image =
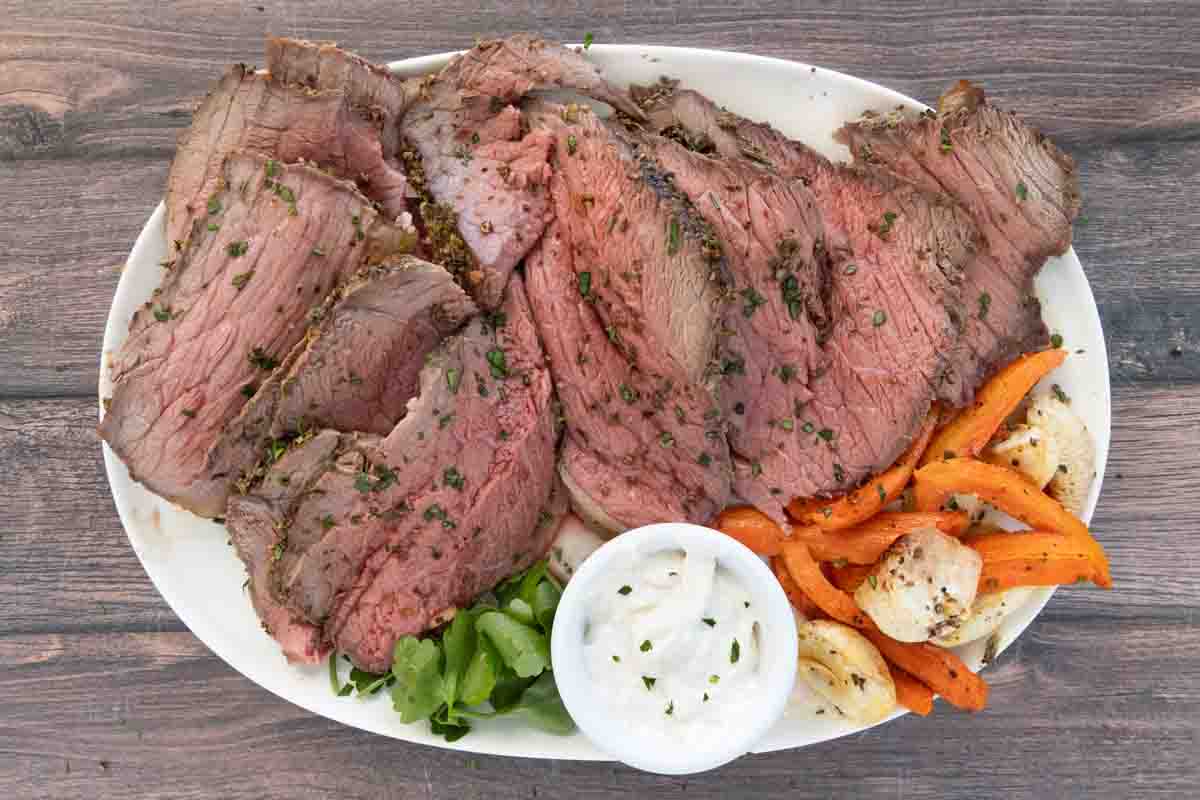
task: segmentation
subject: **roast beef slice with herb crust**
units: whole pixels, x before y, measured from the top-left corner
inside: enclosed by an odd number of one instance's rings
[[[292,437],[305,431],[326,428],[386,435],[403,415],[408,401],[417,394],[419,373],[426,355],[475,312],[475,307],[444,269],[410,256],[402,256],[365,269],[329,295],[322,307],[316,309],[310,330],[255,392],[253,384],[245,388],[253,396],[210,452],[205,472],[211,475],[236,475],[276,440]]]
[[[344,92],[335,88],[313,90],[237,65],[230,69],[198,107],[190,127],[181,135],[167,180],[167,242],[182,242],[189,235],[193,221],[204,216],[212,195],[217,190],[223,162],[235,150],[257,153],[285,162],[309,161],[337,176],[353,180],[393,218],[406,213],[410,187],[398,163],[385,157],[380,140],[381,128],[352,109]]]
[[[725,321],[729,334],[721,342],[721,356],[725,371],[721,393],[732,452],[746,461],[782,460],[777,451],[791,451],[790,464],[803,462],[798,451],[808,446],[801,438],[785,435],[795,426],[796,412],[814,397],[808,384],[826,368],[830,358],[820,349],[832,323],[828,306],[830,279],[824,229],[813,195],[801,182],[783,177],[743,159],[712,157],[689,150],[690,144],[645,135],[645,147],[709,223],[721,241],[731,275],[734,302],[728,306]],[[776,502],[772,509],[782,520],[782,503]],[[798,481],[799,475],[780,480],[788,484]]]
[[[523,131],[520,112],[511,105],[535,89],[566,87],[636,114],[632,101],[604,81],[597,68],[576,52],[531,36],[520,35],[482,42],[447,65],[440,74],[423,82],[423,96],[402,119],[402,131],[411,149],[405,160],[426,201],[422,207],[431,258],[457,273],[485,309],[497,306],[510,273],[539,238],[552,214],[546,190],[549,173],[547,160],[551,139],[544,131]]]
[[[269,37],[266,42],[266,67],[274,79],[286,84],[297,84],[319,92],[334,90],[344,93],[353,109],[363,117],[375,123],[380,132],[384,158],[390,160],[397,156],[400,140],[398,120],[417,97],[420,88],[417,81],[403,80],[385,67],[368,61],[329,42],[315,42],[284,37]]]
[[[613,530],[668,520],[707,521],[728,502],[731,476],[728,446],[714,388],[720,372],[717,356],[726,296],[724,266],[711,229],[651,161],[636,158],[632,149],[590,112],[540,104],[528,111],[532,127],[555,133],[555,175],[551,185],[557,219],[526,263],[533,307],[552,366],[567,425],[561,472],[580,516]]]
[[[520,280],[511,283],[501,314],[481,316],[434,351],[421,374],[420,394],[410,402],[407,414],[379,444],[356,447],[339,455],[339,468],[322,474],[296,506],[274,571],[278,598],[307,620],[324,626],[325,636],[365,669],[384,667],[397,638],[429,628],[444,610],[457,607],[544,554],[548,539],[538,533],[537,522],[554,486],[555,422],[551,407],[551,384]],[[395,581],[395,566],[387,567],[391,589],[374,586],[389,562],[400,561],[408,578],[403,593]]]
[[[927,192],[885,176],[874,176],[832,163],[800,143],[789,140],[767,125],[754,123],[720,109],[699,94],[663,84],[634,92],[648,107],[651,128],[688,139],[698,148],[727,159],[753,163],[784,177],[800,180],[810,188],[825,231],[830,270],[830,333],[821,347],[827,360],[823,371],[808,383],[812,397],[769,429],[774,444],[758,459],[738,460],[736,490],[741,496],[778,518],[787,499],[840,493],[890,465],[912,439],[938,393],[964,314],[960,290],[962,269],[978,245],[977,230],[965,213],[946,196]]]
[[[333,287],[364,265],[411,245],[411,236],[378,218],[369,201],[350,185],[306,166],[284,166],[255,154],[235,154],[225,163],[221,186],[153,298],[134,315],[127,339],[115,357],[112,369],[114,390],[99,432],[136,478],[154,492],[203,516],[221,516],[234,474],[213,475],[205,471],[208,454],[221,440],[257,385],[304,336],[312,309],[319,306]]]
[[[1024,351],[1045,347],[1048,338],[1031,281],[1049,257],[1062,254],[1071,246],[1072,224],[1081,204],[1075,163],[1048,139],[1013,115],[987,104],[982,90],[962,81],[942,96],[938,112],[872,114],[843,128],[840,135],[863,168],[885,170],[926,190],[945,192],[964,205],[982,231],[986,243],[979,258],[967,266],[964,290],[969,316],[963,340],[964,347],[950,399],[963,403],[969,401],[975,389],[991,372]]]
[[[229,499],[226,523],[233,545],[246,567],[249,578],[246,588],[254,608],[268,634],[276,638],[289,662],[317,663],[329,650],[323,641],[320,628],[299,618],[276,600],[271,589],[270,573],[281,531],[285,528],[293,499],[302,495],[316,478],[326,470],[338,447],[339,435],[336,431],[322,431],[302,445],[282,454],[262,490],[250,495],[235,495]]]

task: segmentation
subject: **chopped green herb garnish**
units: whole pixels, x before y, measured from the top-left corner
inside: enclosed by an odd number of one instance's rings
[[[323,530],[328,530],[336,526],[335,518],[330,514],[327,514],[320,519]]]
[[[986,319],[991,305],[991,298],[989,293],[985,292],[980,294],[978,299],[979,309],[979,319]]]
[[[232,257],[239,257],[245,254],[248,250],[248,242],[244,240],[238,240],[240,241],[231,242],[227,247],[227,253]]]
[[[718,684],[720,679],[719,675],[715,674],[711,674],[708,679],[709,684],[714,685]]]
[[[802,425],[801,430],[805,433],[810,434],[814,432],[815,426],[810,422],[806,422]]]
[[[616,654],[612,655],[612,659],[614,663],[620,663],[621,661],[620,657]]]
[[[740,658],[740,645],[737,639],[735,638],[732,643],[730,653],[730,663],[733,664],[738,662]]]
[[[214,215],[219,214],[222,210],[222,205],[218,197],[214,196],[210,197],[207,204],[207,210],[209,215]]]
[[[751,465],[752,476],[757,477],[761,475],[763,471],[763,467],[759,461],[754,461]]]
[[[588,297],[590,293],[592,278],[591,271],[584,271],[579,274],[578,278],[580,295],[584,297]]]
[[[707,617],[702,619],[703,622],[710,627],[714,627],[716,623],[715,618]]]
[[[667,239],[667,256],[673,256],[679,251],[681,243],[681,230],[679,222],[673,215],[668,224]]]
[[[707,453],[702,453],[698,456],[697,461],[701,466],[706,467],[710,466],[712,462],[712,457]]]
[[[505,352],[499,348],[493,348],[487,352],[486,357],[489,364],[491,373],[494,378],[506,378],[509,374],[507,365]]]
[[[220,225],[215,223],[208,223],[207,228],[208,232],[215,232],[220,229]]]
[[[784,430],[789,432],[794,430],[795,425],[793,420],[789,418],[786,418],[779,421],[779,427]]]
[[[461,380],[461,371],[457,368],[449,368],[446,373],[447,386],[450,392],[457,395]]]
[[[190,418],[194,418],[197,412],[192,409],[182,409],[181,412],[185,417]]]
[[[588,32],[584,34],[583,43],[583,48],[586,50],[590,48],[594,41],[594,36],[592,32]]]
[[[1051,336],[1050,343],[1053,348],[1058,349],[1063,346],[1063,338],[1060,334],[1056,333]]]
[[[669,448],[674,446],[675,440],[671,433],[665,431],[660,434],[659,439],[660,445],[664,448]]]
[[[254,347],[248,356],[250,363],[261,370],[268,371],[275,369],[279,363],[276,359],[265,353],[261,347]]]
[[[759,307],[766,304],[766,299],[752,287],[748,287],[739,292],[745,301],[743,307],[743,315],[747,318],[752,317]]]
[[[890,232],[897,217],[897,213],[889,211],[884,213],[882,221],[876,228],[876,232],[881,238],[885,238]]]
[[[452,466],[445,469],[443,473],[443,479],[446,485],[461,492],[465,483],[465,478],[456,468]]]
[[[153,311],[155,319],[159,322],[165,322],[171,319],[171,312],[169,307],[155,307]]]
[[[887,499],[887,494],[882,483],[877,483],[876,486],[878,495],[881,503],[886,503]]]
[[[878,310],[874,312],[872,319],[872,323],[874,327],[880,327],[887,321],[887,313],[883,310]]]
[[[847,265],[844,269],[844,274],[848,276],[852,276],[856,274],[858,270],[857,264],[852,263]]]
[[[826,441],[831,441],[834,437],[834,433],[831,429],[825,428],[817,432],[818,437]]]
[[[577,147],[577,137],[573,134],[569,134],[566,139],[567,153],[572,156],[576,153]]]
[[[315,247],[310,251],[312,256],[321,257],[325,256],[325,251],[320,247]]]
[[[624,596],[630,594],[632,591],[632,587],[629,585],[624,585],[617,590],[619,594]]]
[[[652,690],[652,689],[656,682],[656,678],[648,676],[642,676],[642,680],[647,690]]]
[[[254,275],[254,270],[235,274],[231,281],[232,285],[239,291],[245,286]]]
[[[1026,201],[1028,197],[1028,189],[1023,181],[1019,181],[1016,185],[1015,192],[1017,199],[1022,202]]]
[[[652,650],[652,645],[651,641],[647,639],[642,642],[639,648],[641,652],[648,652]]]
[[[1051,388],[1052,392],[1056,399],[1065,404],[1070,404],[1071,400],[1059,384],[1055,383]]]
[[[877,579],[875,575],[870,575],[867,577],[867,581],[871,587],[873,589],[877,588]]]
[[[667,716],[673,715],[674,709],[674,705],[673,701],[669,701],[669,702],[664,712]]]

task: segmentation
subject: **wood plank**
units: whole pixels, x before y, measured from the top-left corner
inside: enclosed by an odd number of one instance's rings
[[[1193,654],[1200,645],[1200,628],[1182,622],[1131,621],[1117,633],[1104,621],[1042,621],[987,674],[993,685],[991,708],[977,716],[958,713],[940,703],[929,719],[911,717],[845,740],[796,751],[747,757],[710,775],[670,778],[639,773],[616,765],[508,759],[450,752],[375,737],[308,714],[260,689],[206,653],[202,645],[184,633],[30,635],[0,638],[0,700],[6,709],[0,728],[0,794],[7,797],[36,795],[41,798],[263,798],[510,798],[560,795],[566,786],[576,796],[728,797],[733,786],[741,797],[789,798],[838,796],[852,785],[855,797],[888,798],[1112,796],[1147,798],[1186,795],[1194,777],[1179,767],[1194,760],[1200,666]]]
[[[91,398],[0,400],[0,495],[8,499],[0,547],[0,632],[146,631],[179,630],[183,628],[154,590],[127,542],[111,503],[95,431],[96,408]],[[1200,507],[1194,499],[1195,475],[1200,466],[1200,453],[1179,443],[1200,441],[1200,386],[1174,390],[1115,387],[1113,444],[1109,472],[1093,529],[1110,553],[1117,586],[1111,593],[1077,586],[1062,590],[1051,604],[1052,613],[1063,618],[1153,619],[1179,621],[1190,618],[1200,603],[1200,560],[1195,559],[1194,532],[1200,528]]]

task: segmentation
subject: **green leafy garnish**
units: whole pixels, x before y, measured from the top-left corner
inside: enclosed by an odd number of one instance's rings
[[[500,612],[490,611],[481,615],[477,623],[478,630],[489,639],[496,648],[507,666],[511,668],[519,677],[532,677],[537,675],[549,666],[549,643],[545,636],[531,627],[516,621],[510,616]]]
[[[401,722],[410,723],[427,718],[435,712],[442,703],[442,676],[441,672],[442,652],[439,643],[431,639],[420,640],[409,636],[401,639],[395,646],[392,672],[397,681],[392,690],[393,707],[401,716]]]
[[[594,36],[592,32],[588,32],[584,34],[583,43],[583,47],[585,51],[590,48],[594,41]]]

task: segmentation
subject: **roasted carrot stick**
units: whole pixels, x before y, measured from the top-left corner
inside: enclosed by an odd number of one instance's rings
[[[781,557],[775,555],[771,560],[771,567],[786,595],[793,606],[807,619],[816,619],[824,616],[820,609],[800,588],[791,577]]]
[[[989,687],[979,676],[969,670],[966,666],[954,653],[926,642],[918,643],[904,643],[898,642],[874,630],[864,630],[863,634],[874,643],[886,660],[910,673],[932,690],[958,708],[970,711],[979,711],[986,707]]]
[[[737,540],[759,555],[770,556],[777,555],[780,551],[780,544],[784,538],[784,532],[776,523],[764,514],[751,506],[740,506],[723,510],[719,515],[715,524],[716,529]]]
[[[1033,386],[1043,377],[1062,364],[1068,354],[1064,349],[1054,349],[1023,355],[1002,369],[979,390],[973,404],[945,426],[934,436],[919,463],[923,466],[944,459],[973,456],[980,452],[1004,421],[1017,407]]]
[[[800,540],[790,540],[783,543],[781,557],[789,574],[800,589],[813,603],[832,618],[845,624],[858,628],[875,627],[870,619],[860,610],[852,597],[829,582],[812,556],[806,544]]]
[[[1111,587],[1111,575],[1107,558],[1101,546],[1091,535],[1086,525],[1021,474],[1013,470],[966,458],[958,458],[947,461],[932,463],[915,471],[914,503],[919,511],[938,510],[951,494],[962,492],[973,494],[1037,530],[1060,532],[1086,546],[1097,571],[1095,583],[1105,588]]]
[[[969,516],[962,512],[884,512],[854,527],[829,533],[814,526],[794,529],[793,537],[806,541],[814,558],[819,561],[846,561],[853,564],[873,564],[896,539],[921,528],[934,527],[949,535],[958,535],[964,532],[969,524]]]
[[[897,700],[900,705],[921,716],[927,716],[932,712],[934,695],[933,691],[910,674],[894,664],[888,662],[888,667],[895,686]]]
[[[908,484],[918,460],[927,447],[938,416],[938,411],[931,411],[913,442],[896,463],[861,487],[842,497],[829,500],[811,499],[795,499],[788,507],[788,513],[801,525],[814,525],[826,530],[844,529],[865,521],[879,512],[883,507],[897,499]]]
[[[874,564],[863,565],[853,564],[836,565],[828,567],[829,579],[834,586],[843,591],[852,595],[874,569]]]
[[[1095,563],[1093,550],[1078,539],[1058,533],[1034,531],[980,534],[971,538],[967,543],[983,557],[983,566],[979,582],[979,592],[992,592],[1019,586],[1036,586],[1065,584],[1083,581],[1099,583],[1103,575],[1101,566]]]

